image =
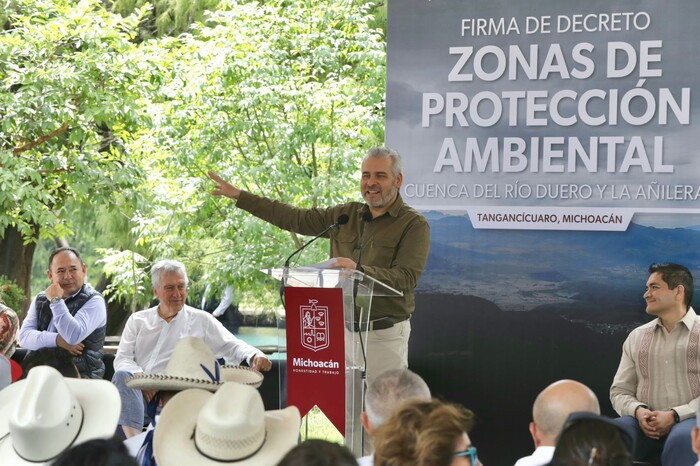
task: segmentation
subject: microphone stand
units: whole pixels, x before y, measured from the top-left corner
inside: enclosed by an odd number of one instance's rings
[[[308,246],[324,235],[332,229],[338,227],[347,223],[350,217],[346,214],[342,214],[338,217],[337,221],[322,231],[300,247],[296,249],[293,253],[288,256],[284,263],[284,267],[282,279],[280,285],[280,296],[283,306],[285,305],[284,298],[284,285],[288,277],[288,271],[291,259],[302,251]]]

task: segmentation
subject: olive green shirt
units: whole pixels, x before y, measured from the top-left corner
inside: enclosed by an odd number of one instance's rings
[[[374,297],[373,302],[371,320],[387,317],[403,320],[411,315],[415,308],[414,290],[418,280],[425,267],[430,247],[430,229],[427,220],[419,213],[404,203],[400,195],[387,213],[368,222],[363,220],[363,213],[368,212],[368,205],[356,201],[327,208],[302,209],[242,191],[237,202],[238,207],[280,228],[304,235],[315,236],[337,221],[340,215],[346,214],[350,217],[348,223],[330,231],[323,236],[330,238],[330,257],[346,257],[360,263],[365,274],[404,293],[404,297]]]

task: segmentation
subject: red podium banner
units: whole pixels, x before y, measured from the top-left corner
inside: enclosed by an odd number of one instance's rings
[[[303,417],[316,404],[344,437],[345,433],[345,367],[343,297],[343,289],[337,288],[286,287],[285,291],[287,350],[287,403],[298,408]]]

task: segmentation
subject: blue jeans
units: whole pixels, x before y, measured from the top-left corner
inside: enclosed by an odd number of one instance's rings
[[[141,430],[148,422],[145,418],[145,400],[141,390],[137,389],[133,389],[126,386],[126,379],[132,376],[132,373],[125,371],[116,371],[112,378],[112,382],[117,388],[119,392],[121,400],[121,411],[119,421],[119,426],[126,426]]]
[[[634,441],[635,447],[633,455],[635,461],[643,461],[655,454],[661,453],[662,466],[694,466],[698,460],[697,455],[693,452],[691,442],[691,430],[696,424],[696,418],[692,417],[674,425],[667,436],[658,440],[652,439],[646,436],[641,429],[637,420],[631,416],[624,416],[614,421],[631,427],[635,434]]]

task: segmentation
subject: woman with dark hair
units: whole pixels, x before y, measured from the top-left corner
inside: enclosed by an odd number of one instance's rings
[[[557,442],[550,466],[628,466],[632,465],[633,436],[624,425],[615,423],[609,418],[591,413],[581,413],[572,413],[567,420]]]

